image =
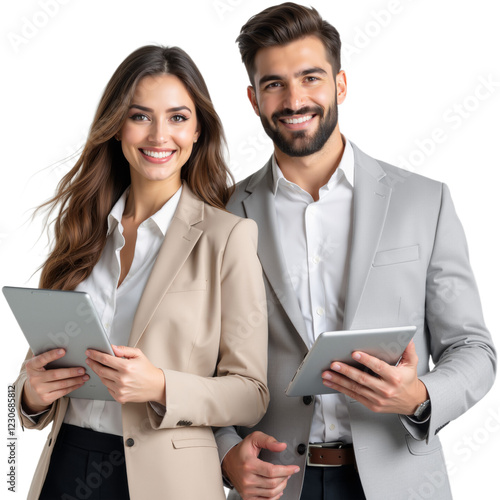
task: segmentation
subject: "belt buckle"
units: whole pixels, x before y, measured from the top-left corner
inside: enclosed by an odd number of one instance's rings
[[[337,442],[321,443],[309,443],[308,448],[322,448],[328,448],[339,449],[346,445],[341,441],[335,441]],[[310,455],[308,451],[306,462],[307,466],[318,467],[341,467],[342,465],[319,464],[315,463],[310,463]]]

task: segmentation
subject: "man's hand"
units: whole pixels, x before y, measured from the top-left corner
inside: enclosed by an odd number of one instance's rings
[[[412,340],[402,355],[400,363],[396,366],[392,366],[375,357],[357,351],[353,353],[352,358],[372,370],[376,376],[370,374],[340,362],[333,362],[330,370],[322,373],[323,384],[333,389],[337,390],[358,401],[374,412],[389,413],[395,413],[405,415],[412,415],[421,403],[429,398],[425,385],[418,379],[417,372],[418,357],[416,353],[414,342]]]
[[[165,405],[165,379],[163,371],[153,365],[140,349],[124,346],[113,346],[114,356],[90,349],[85,352],[88,357],[86,361],[89,366],[99,377],[115,400],[122,404],[130,402],[144,402],[153,401]]]
[[[224,475],[234,486],[244,500],[253,500],[262,499],[275,500],[281,497],[289,477],[300,470],[298,466],[294,465],[287,466],[281,465],[276,465],[263,461],[258,458],[261,449],[266,449],[276,453],[286,450],[286,444],[279,442],[274,438],[261,432],[257,431],[249,435],[226,454],[222,463],[222,470]]]

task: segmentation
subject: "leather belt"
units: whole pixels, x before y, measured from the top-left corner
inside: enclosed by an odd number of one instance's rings
[[[345,444],[341,442],[335,442],[331,443],[325,443],[309,444],[308,449],[307,465],[318,467],[336,467],[344,465],[355,465],[355,457],[353,447],[351,444]]]

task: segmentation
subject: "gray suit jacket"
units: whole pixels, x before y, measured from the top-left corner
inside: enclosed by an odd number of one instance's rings
[[[374,413],[353,399],[347,398],[357,465],[367,500],[395,500],[429,498],[444,500],[451,497],[438,431],[466,411],[485,395],[493,383],[496,359],[491,337],[484,324],[478,292],[470,266],[464,233],[456,214],[446,185],[400,169],[369,157],[353,145],[355,162],[353,232],[344,322],[344,329],[414,325],[418,327],[415,342],[419,359],[418,372],[430,395],[432,410],[430,421],[422,425],[413,424],[404,416]],[[258,253],[264,270],[269,316],[269,362],[268,373],[271,401],[267,413],[255,429],[225,427],[217,431],[216,436],[221,457],[244,436],[257,429],[287,443],[287,449],[280,454],[263,451],[260,458],[275,463],[300,465],[301,471],[289,480],[283,500],[297,500],[301,492],[306,456],[299,453],[299,444],[307,444],[314,405],[306,399],[286,397],[284,391],[306,352],[306,330],[299,306],[290,282],[279,240],[272,191],[271,161],[265,167],[240,183],[228,206],[235,214],[254,219],[259,227]],[[228,498],[238,499],[237,492],[233,490]],[[435,366],[431,369],[430,358]]]

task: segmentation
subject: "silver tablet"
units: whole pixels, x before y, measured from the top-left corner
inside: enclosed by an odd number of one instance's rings
[[[361,351],[374,356],[392,365],[396,365],[399,361],[403,352],[416,332],[416,326],[407,326],[389,328],[328,332],[324,332],[318,337],[296,372],[285,392],[287,396],[301,396],[334,393],[339,392],[327,387],[323,384],[321,374],[328,369],[333,361],[339,361],[361,369],[366,370],[366,367],[354,361],[351,356],[353,351]]]
[[[4,286],[2,290],[31,349],[35,355],[57,348],[63,348],[67,351],[64,357],[49,364],[46,368],[77,367],[84,367],[90,378],[83,386],[69,393],[66,397],[88,399],[113,400],[112,396],[96,374],[85,363],[86,358],[85,351],[90,348],[114,355],[106,333],[96,312],[90,296],[83,292],[22,288]]]

